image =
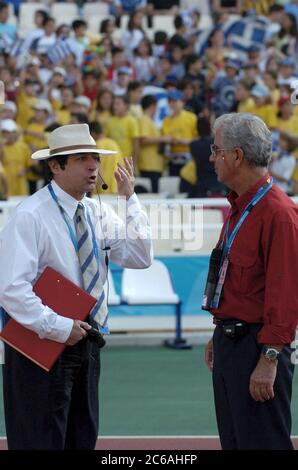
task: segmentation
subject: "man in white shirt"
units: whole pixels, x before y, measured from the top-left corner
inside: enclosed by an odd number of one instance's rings
[[[79,286],[83,287],[83,272],[79,260],[79,250],[76,235],[75,215],[79,203],[82,203],[89,222],[89,235],[93,240],[93,248],[96,253],[100,281],[104,286],[107,276],[106,253],[112,261],[129,268],[146,268],[152,263],[152,246],[148,221],[134,192],[133,164],[131,159],[125,159],[125,166],[119,165],[115,174],[119,195],[123,197],[126,207],[126,222],[122,221],[111,208],[86,197],[86,193],[93,191],[97,182],[101,154],[114,153],[97,148],[86,124],[73,124],[55,129],[49,136],[49,149],[39,150],[32,155],[32,160],[47,160],[52,177],[52,182],[19,205],[11,219],[0,234],[0,305],[11,317],[43,338],[66,344],[66,348],[52,369],[48,373],[9,346],[5,346],[5,364],[3,368],[4,403],[7,437],[9,449],[94,449],[98,433],[98,388],[100,364],[98,346],[87,338],[88,323],[63,317],[44,305],[32,290],[34,284],[46,267],[51,267]],[[91,319],[91,324],[99,329],[103,334],[108,332],[106,316],[105,322],[97,324]]]

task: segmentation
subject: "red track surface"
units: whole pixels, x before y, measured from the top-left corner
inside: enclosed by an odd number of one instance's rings
[[[177,450],[220,450],[220,444],[217,437],[176,437],[139,437],[119,438],[108,437],[106,438],[102,438],[98,440],[96,448],[98,450]],[[6,439],[0,439],[0,450],[7,450]],[[293,441],[295,449],[298,450],[298,437],[294,437]]]

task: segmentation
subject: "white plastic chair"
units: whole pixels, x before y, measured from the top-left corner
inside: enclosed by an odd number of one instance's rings
[[[77,5],[74,3],[69,3],[63,2],[61,3],[53,3],[51,7],[51,16],[55,19],[57,23],[62,20],[66,20],[67,24],[71,24],[72,22],[73,21],[79,19],[79,15]]]
[[[107,16],[99,14],[94,14],[94,15],[87,18],[86,19],[88,26],[88,31],[93,32],[91,33],[98,34],[99,32],[101,23],[103,19],[107,18]]]
[[[36,28],[34,21],[34,15],[36,10],[41,9],[41,4],[37,2],[25,2],[27,3],[22,2],[20,5],[19,13],[19,17],[18,34],[22,37],[23,37],[30,31],[35,28]]]
[[[168,270],[165,264],[158,260],[154,260],[151,266],[146,269],[131,269],[125,268],[123,272],[122,281],[122,300],[129,304],[179,304],[180,300],[178,296],[174,291]]]
[[[136,177],[135,180],[135,186],[141,186],[145,188],[148,193],[151,193],[152,191],[152,186],[151,181],[149,178],[143,177]]]
[[[165,31],[170,38],[175,32],[174,21],[174,16],[172,15],[154,15],[153,20],[153,30],[156,31]]]
[[[168,196],[173,197],[179,193],[180,177],[178,176],[163,176],[159,178],[158,184],[159,192],[162,193],[167,193]]]
[[[90,19],[94,16],[103,16],[105,17],[109,15],[109,11],[108,4],[103,2],[90,2],[92,3],[87,3],[85,4],[83,9],[83,13],[85,20],[89,22]]]
[[[122,300],[129,305],[174,305],[176,314],[176,334],[174,339],[165,341],[165,346],[175,349],[188,349],[192,347],[181,336],[181,300],[174,290],[169,272],[165,264],[158,260],[153,260],[152,265],[146,269],[131,269],[125,268],[123,272],[122,281]]]

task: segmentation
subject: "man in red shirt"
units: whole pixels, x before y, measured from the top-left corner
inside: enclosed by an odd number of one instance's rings
[[[231,189],[228,199],[231,205],[230,214],[224,226],[216,249],[212,252],[207,282],[202,306],[214,315],[215,330],[213,337],[206,346],[205,358],[207,366],[213,373],[213,384],[218,428],[223,449],[292,449],[290,401],[295,358],[290,346],[295,337],[295,332],[298,321],[298,292],[297,288],[298,266],[297,248],[298,244],[298,208],[272,181],[268,173],[268,166],[271,156],[271,133],[261,119],[249,113],[233,113],[223,115],[216,120],[214,126],[214,143],[211,147],[210,160],[214,165],[218,180]]]

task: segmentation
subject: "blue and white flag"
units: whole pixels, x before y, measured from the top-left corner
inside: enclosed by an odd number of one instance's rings
[[[49,59],[52,64],[56,64],[62,61],[67,57],[73,52],[71,47],[68,43],[68,39],[64,40],[58,39],[60,40],[57,40],[53,47],[48,50],[47,55]]]
[[[271,23],[268,19],[262,16],[250,16],[235,20],[231,20],[222,26],[226,42],[234,49],[245,52],[249,52],[252,47],[256,47],[261,48],[265,47],[266,31]]]
[[[17,57],[21,55],[23,52],[23,46],[25,39],[21,38],[20,38],[16,40],[15,40],[9,51],[9,55],[13,57]]]
[[[4,33],[0,33],[0,51],[1,53],[6,52],[4,53],[9,53],[13,43],[13,41],[8,35]]]

